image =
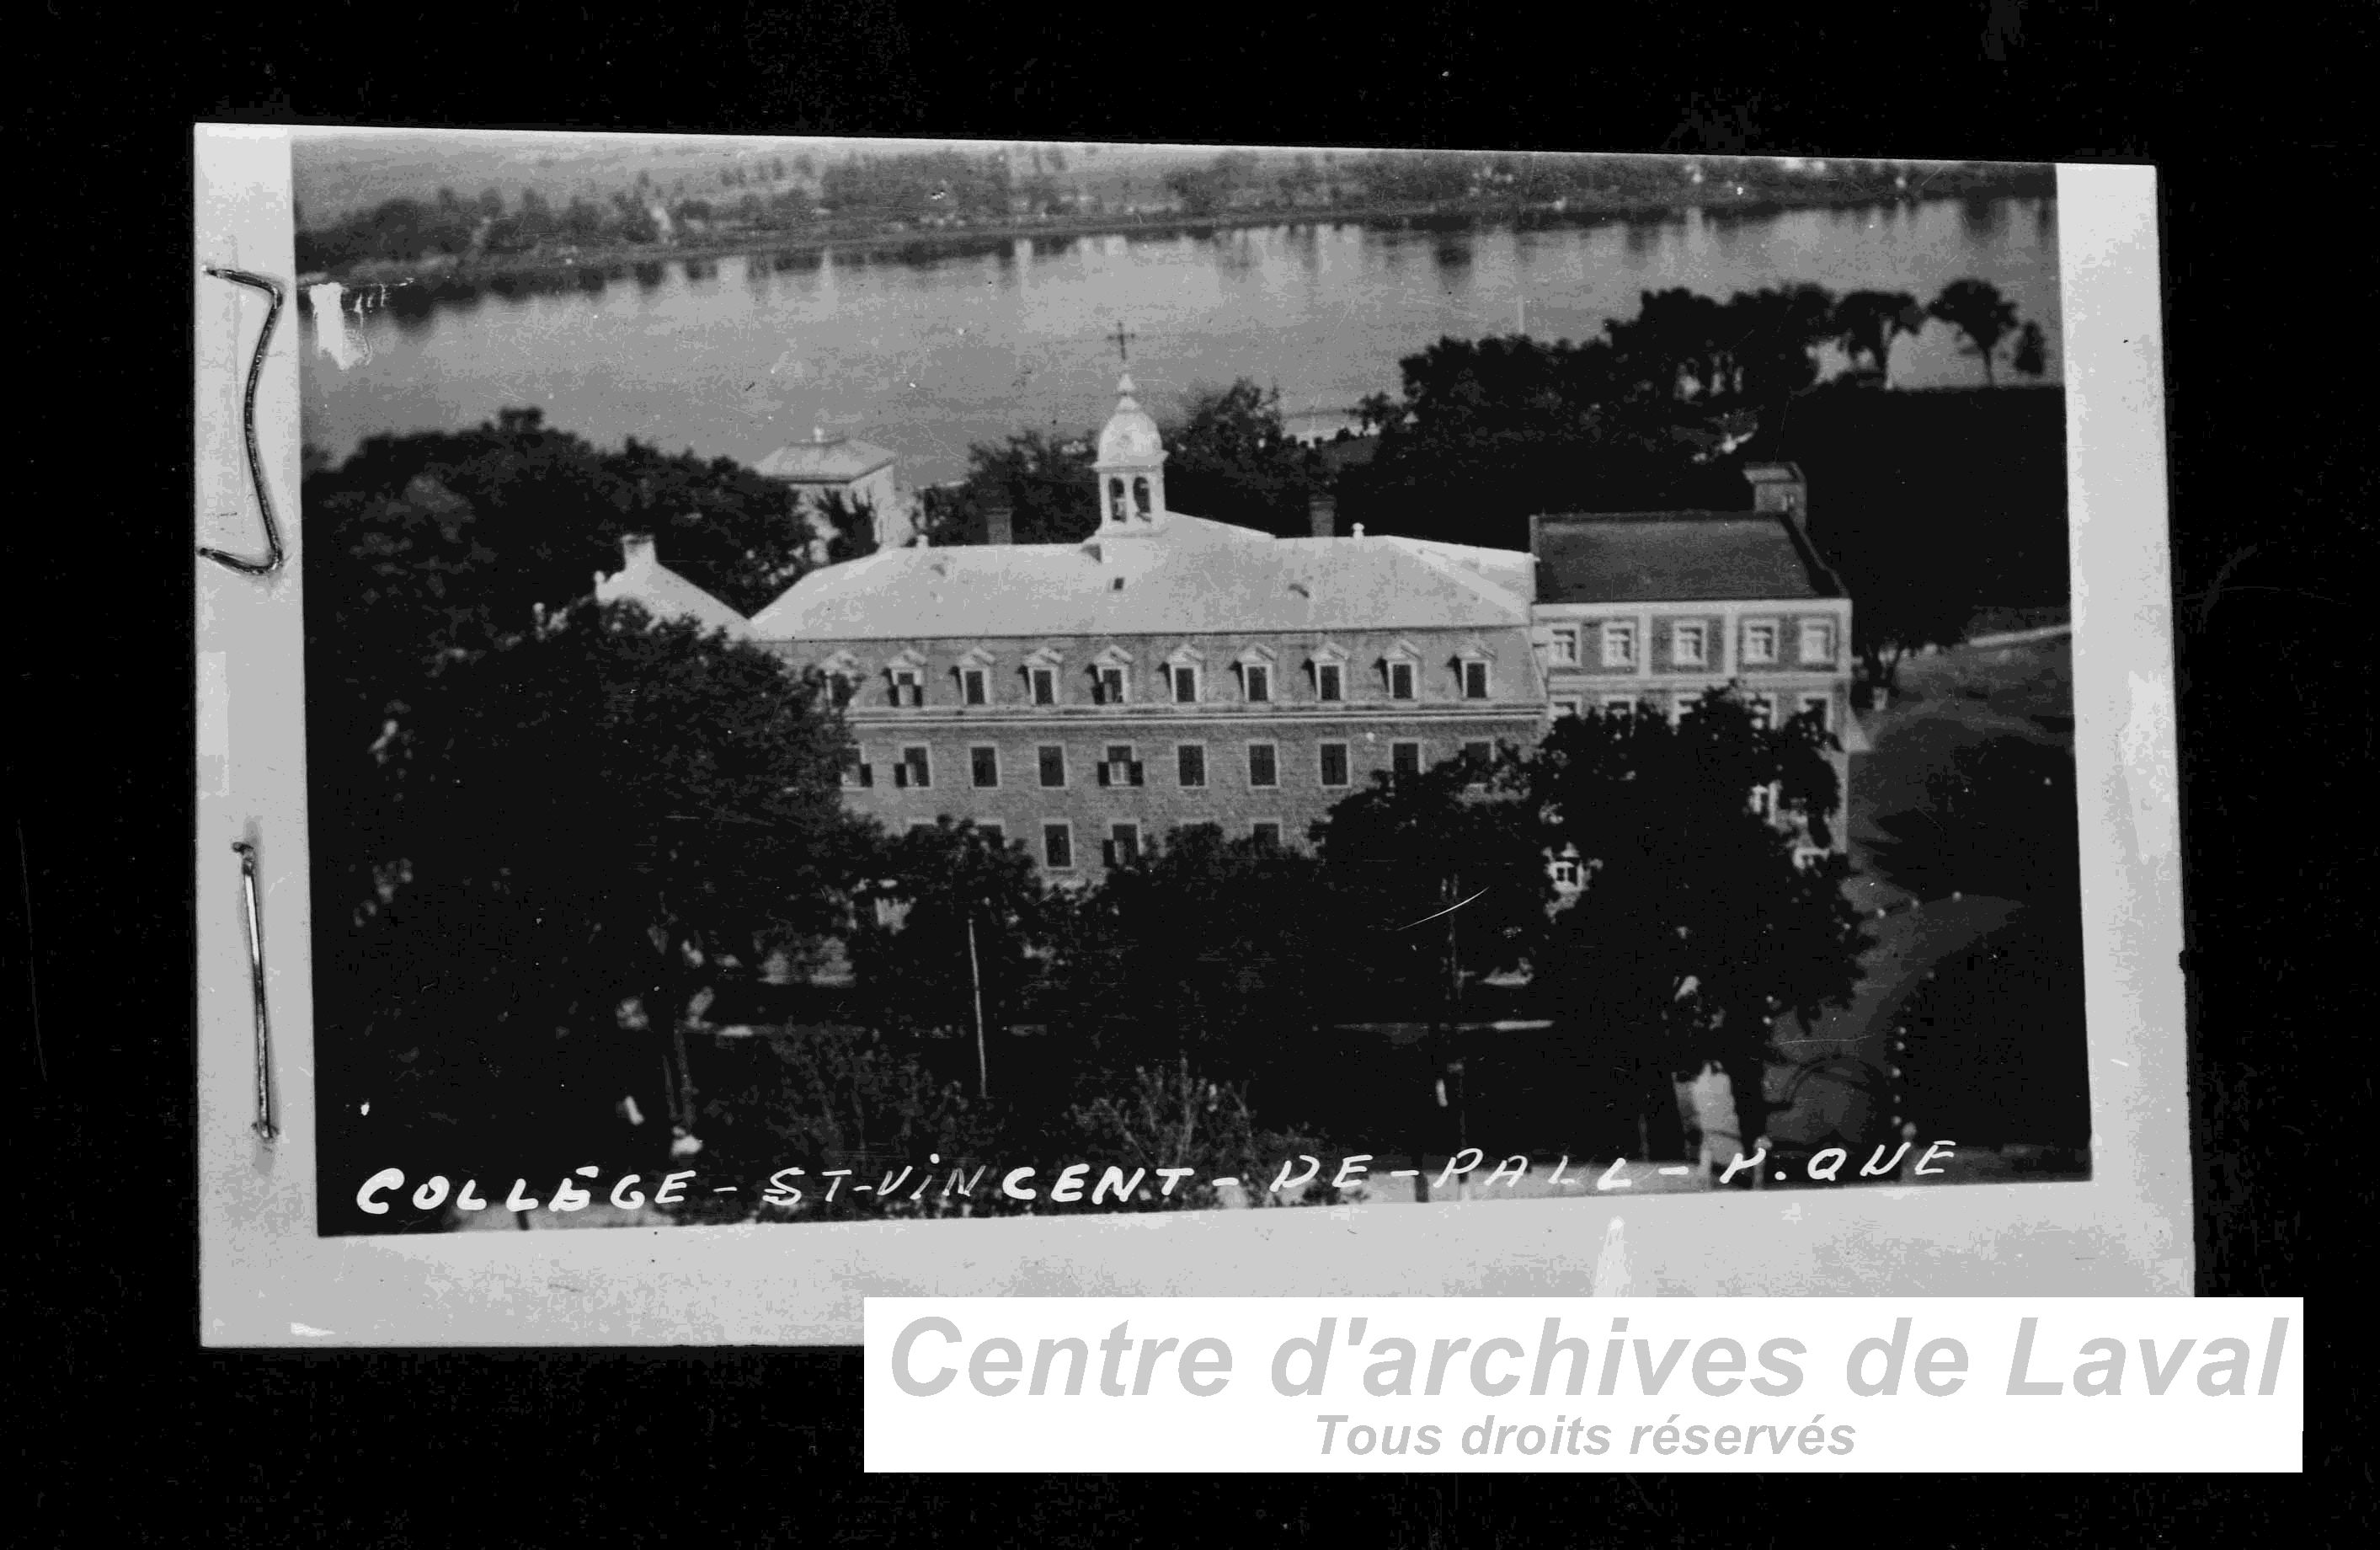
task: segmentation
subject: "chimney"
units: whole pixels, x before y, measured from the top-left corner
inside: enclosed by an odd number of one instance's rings
[[[651,569],[657,563],[655,540],[651,536],[643,534],[627,534],[623,536],[621,542],[625,570],[633,572]]]
[[[1323,493],[1314,493],[1309,497],[1309,514],[1311,535],[1317,538],[1330,538],[1335,536],[1335,496]]]
[[[1803,474],[1796,464],[1780,462],[1746,464],[1742,473],[1752,488],[1755,513],[1785,516],[1798,527],[1807,527],[1807,492]]]
[[[1006,495],[987,497],[984,503],[985,543],[992,545],[1006,545],[1014,543],[1013,511]]]

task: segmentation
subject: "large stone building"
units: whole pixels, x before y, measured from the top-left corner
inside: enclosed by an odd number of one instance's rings
[[[1082,543],[1014,544],[1004,513],[993,512],[989,543],[894,548],[811,572],[748,622],[658,563],[649,539],[627,540],[626,568],[597,590],[726,629],[833,682],[857,745],[844,781],[850,804],[896,828],[965,818],[1025,845],[1050,876],[1087,878],[1177,827],[1198,824],[1295,843],[1377,770],[1416,769],[1504,744],[1533,744],[1556,715],[1594,712],[1677,715],[1710,690],[1731,687],[1771,719],[1814,715],[1840,743],[1835,767],[1848,793],[1851,757],[1866,747],[1851,705],[1851,601],[1805,533],[1807,489],[1793,465],[1754,465],[1750,510],[1545,515],[1532,519],[1529,553],[1336,532],[1327,502],[1317,502],[1313,537],[1285,539],[1169,509],[1161,437],[1126,380],[1096,448],[1099,527]],[[1829,825],[1832,848],[1848,845],[1840,812]]]
[[[1376,771],[1423,767],[1463,753],[1534,741],[1543,727],[1547,690],[1530,633],[1531,556],[1389,537],[1337,536],[1318,510],[1316,536],[1290,540],[1171,510],[1165,500],[1162,439],[1126,380],[1096,448],[1100,526],[1083,543],[894,549],[811,573],[751,620],[755,637],[797,669],[816,668],[836,683],[858,746],[846,782],[853,805],[898,828],[964,817],[1023,843],[1051,876],[1088,876],[1177,827],[1198,824],[1293,842]]]
[[[1553,714],[1647,711],[1672,718],[1712,689],[1734,685],[1763,716],[1782,720],[1811,714],[1840,743],[1836,768],[1847,793],[1851,755],[1866,747],[1851,705],[1851,599],[1806,536],[1806,487],[1798,467],[1768,463],[1745,470],[1754,491],[1752,510],[1541,516],[1531,519],[1531,547],[1537,565],[1533,615]],[[1832,848],[1847,847],[1840,815],[1829,825]]]

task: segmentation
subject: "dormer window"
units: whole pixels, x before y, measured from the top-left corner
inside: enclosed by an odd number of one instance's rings
[[[1343,701],[1343,681],[1342,665],[1335,663],[1323,663],[1317,665],[1318,698],[1324,702],[1332,702]]]
[[[961,670],[961,681],[964,703],[970,706],[980,706],[989,703],[989,675],[986,669],[979,667],[968,667]]]
[[[1174,702],[1181,703],[1195,703],[1198,698],[1198,668],[1186,664],[1175,664],[1171,668]]]
[[[1250,703],[1269,702],[1271,699],[1269,667],[1261,664],[1247,664],[1243,667],[1245,697]]]
[[[1467,700],[1487,700],[1490,695],[1489,663],[1483,659],[1463,659],[1459,665],[1463,697]]]
[[[923,705],[923,690],[922,679],[917,669],[910,666],[896,666],[889,671],[891,688],[890,703],[894,706],[917,707]]]
[[[1408,662],[1398,661],[1388,664],[1388,682],[1390,696],[1392,700],[1408,701],[1415,699],[1415,682],[1414,665]]]
[[[856,682],[846,673],[837,671],[828,675],[827,680],[832,703],[838,708],[846,707],[851,703],[856,690]]]
[[[1051,667],[1037,666],[1030,669],[1028,675],[1032,702],[1037,705],[1051,705],[1056,703],[1056,671]]]

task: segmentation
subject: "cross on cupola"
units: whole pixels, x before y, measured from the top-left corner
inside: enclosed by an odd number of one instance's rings
[[[1120,322],[1115,333],[1106,336],[1116,344],[1119,353],[1120,366],[1128,372],[1128,344],[1139,336],[1129,334]]]

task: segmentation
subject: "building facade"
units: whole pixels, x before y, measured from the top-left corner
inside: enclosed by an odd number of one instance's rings
[[[858,746],[845,782],[851,805],[895,828],[961,818],[999,829],[1055,878],[1093,876],[1184,825],[1212,824],[1227,835],[1305,844],[1313,824],[1375,774],[1535,741],[1544,727],[1547,687],[1532,643],[1527,555],[1363,535],[1284,539],[1168,509],[1160,435],[1125,381],[1097,448],[1100,526],[1084,543],[894,549],[812,573],[751,620],[758,642],[833,682]]]
[[[1595,712],[1677,715],[1710,690],[1733,686],[1761,715],[1779,722],[1812,714],[1841,747],[1832,758],[1847,796],[1852,756],[1867,746],[1852,710],[1852,600],[1807,538],[1805,484],[1792,465],[1755,465],[1745,471],[1755,497],[1752,510],[1542,516],[1532,519],[1531,544],[1538,569],[1533,620],[1552,715]],[[1829,823],[1831,849],[1848,848],[1840,812]]]

